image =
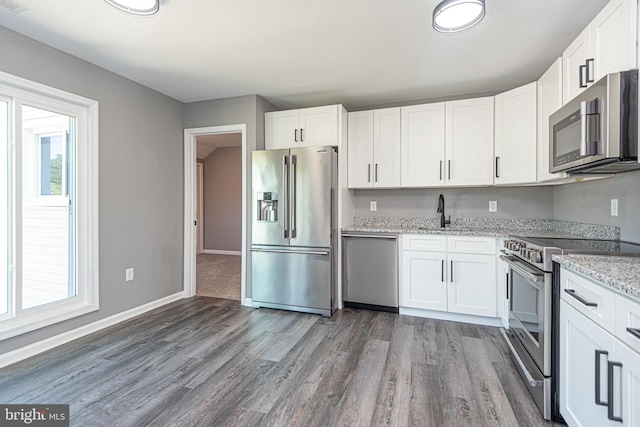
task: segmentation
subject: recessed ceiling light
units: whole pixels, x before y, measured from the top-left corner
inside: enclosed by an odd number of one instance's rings
[[[131,14],[140,15],[151,15],[156,13],[159,9],[159,0],[105,0],[106,2],[120,10]]]
[[[485,4],[484,0],[444,0],[435,7],[433,14],[433,26],[435,30],[444,33],[451,33],[463,31],[472,27],[479,23],[483,18],[485,14]]]

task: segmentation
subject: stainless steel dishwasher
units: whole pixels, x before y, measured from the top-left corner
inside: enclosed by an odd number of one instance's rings
[[[373,234],[348,232],[342,234],[343,254],[343,301],[345,306],[349,307],[371,309],[398,313],[398,266],[397,235],[377,233]]]

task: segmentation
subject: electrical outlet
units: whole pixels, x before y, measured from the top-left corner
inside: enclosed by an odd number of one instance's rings
[[[377,211],[377,201],[370,201],[370,211]]]
[[[489,201],[489,212],[497,212],[497,201]]]
[[[618,199],[611,199],[611,207],[610,205],[611,216],[618,216]]]
[[[134,279],[134,268],[127,268],[125,271],[125,281],[133,281]]]

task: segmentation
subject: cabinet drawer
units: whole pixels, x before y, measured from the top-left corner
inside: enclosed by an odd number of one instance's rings
[[[447,236],[411,234],[406,235],[403,235],[402,242],[403,242],[402,246],[403,250],[426,251],[431,251],[446,252],[447,244]]]
[[[612,334],[614,334],[614,293],[610,290],[582,276],[563,268],[561,271],[561,298],[578,311]]]
[[[615,336],[637,352],[640,353],[640,303],[631,300],[621,295],[615,294]]]
[[[447,236],[447,251],[454,253],[483,254],[495,255],[496,249],[496,238],[462,236]]]

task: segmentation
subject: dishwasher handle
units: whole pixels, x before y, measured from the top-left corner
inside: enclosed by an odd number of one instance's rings
[[[394,235],[382,234],[381,235],[375,234],[342,234],[342,237],[353,237],[372,238],[391,239],[396,240],[398,236]]]

